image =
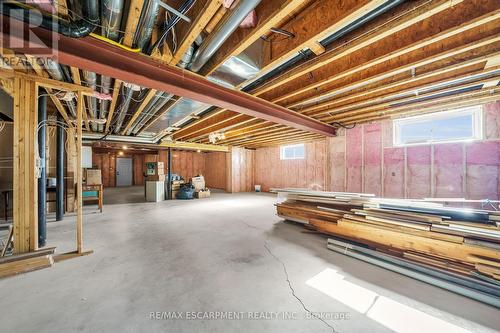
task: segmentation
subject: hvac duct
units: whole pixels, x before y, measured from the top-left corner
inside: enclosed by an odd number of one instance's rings
[[[59,64],[51,59],[52,58],[46,58],[44,59],[45,69],[53,79],[64,82],[65,81],[66,81],[64,72]],[[67,106],[71,115],[76,118],[76,106],[74,101],[72,100],[67,100],[63,101]]]
[[[138,118],[133,126],[128,130],[126,134],[128,135],[132,133],[137,134],[142,127],[158,112],[159,112],[174,95],[168,93],[162,92],[158,92],[155,96]],[[194,52],[194,47],[195,46],[191,45],[183,56],[179,62],[177,66],[181,68],[185,68],[190,62]]]
[[[142,10],[138,26],[134,38],[133,46],[143,49],[147,46],[149,41],[150,41],[153,29],[160,7],[157,0],[147,0]],[[114,133],[119,133],[126,115],[127,110],[129,109],[133,94],[133,89],[125,84],[121,86],[124,88],[123,100],[117,116],[116,125],[114,129]]]
[[[134,39],[134,45],[139,48],[144,50],[150,40],[153,31],[154,23],[155,23],[160,9],[159,0],[146,0],[145,4],[142,11]]]
[[[38,11],[33,11],[26,8],[15,3],[10,3],[2,1],[0,5],[0,13],[17,19],[33,25],[34,26],[39,26],[49,30],[55,31],[63,35],[74,38],[79,38],[87,36],[92,32],[99,21],[98,12],[98,0],[84,0],[82,3],[82,18],[76,21],[68,22],[56,19],[50,15],[43,15]]]
[[[102,35],[107,38],[114,41],[118,41],[120,34],[120,29],[123,13],[124,0],[102,0],[101,5],[102,8],[101,13],[102,31]],[[112,81],[111,77],[101,76],[101,93],[109,95]],[[103,100],[100,104],[99,118],[106,118],[110,104],[108,100]],[[103,125],[99,125],[99,130],[102,131]]]
[[[118,111],[118,115],[116,120],[116,124],[114,129],[114,133],[119,133],[124,120],[126,115],[127,110],[129,109],[133,94],[134,90],[130,87],[123,84],[122,87],[124,90],[123,99],[119,109],[116,111]]]
[[[174,95],[168,93],[162,92],[155,104],[151,106],[152,107],[148,109],[149,111],[148,112],[144,112],[142,117],[136,124],[133,128],[132,132],[135,136],[139,131],[139,130],[143,128],[149,121],[155,115],[163,109],[168,102]]]
[[[91,88],[94,91],[96,91],[96,73],[87,71],[83,71],[83,77],[85,81],[87,86]],[[86,98],[90,116],[92,118],[97,118],[96,114],[97,106],[97,101],[95,97],[87,96]],[[95,122],[91,122],[91,126],[93,131],[97,131],[98,127]],[[102,124],[98,126],[102,127]]]
[[[102,35],[107,38],[116,41],[120,38],[120,29],[123,13],[124,0],[102,0],[101,20],[102,30]]]
[[[218,24],[214,30],[203,42],[195,53],[190,69],[194,72],[198,72],[229,37],[234,32],[249,13],[259,4],[261,0],[241,0],[232,11]]]

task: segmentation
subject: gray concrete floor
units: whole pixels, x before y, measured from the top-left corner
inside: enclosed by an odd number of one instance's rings
[[[492,332],[500,327],[500,315],[496,309],[440,289],[327,250],[325,236],[305,232],[301,226],[284,222],[275,216],[274,195],[249,193],[235,194],[215,193],[209,199],[152,203],[142,203],[142,187],[106,189],[104,213],[98,214],[93,206],[85,206],[84,237],[85,249],[93,249],[95,254],[58,263],[52,268],[0,280],[0,314],[2,332],[327,332],[457,332],[461,329],[472,332]],[[69,216],[62,222],[48,223],[48,244],[58,246],[58,253],[74,249],[75,217]],[[304,307],[322,317],[325,321],[308,318]],[[191,319],[223,314],[234,319]],[[318,281],[327,278],[322,288]],[[150,318],[157,311],[160,318]]]

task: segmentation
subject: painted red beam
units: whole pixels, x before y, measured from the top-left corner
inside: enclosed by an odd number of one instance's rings
[[[220,107],[233,111],[310,132],[317,133],[327,136],[335,136],[335,129],[331,126],[249,94],[220,86],[192,72],[160,63],[145,55],[131,52],[105,42],[89,37],[74,39],[57,34],[58,41],[54,51],[60,63],[101,74],[145,87],[152,88]],[[33,35],[28,39],[29,34],[26,33],[27,26],[23,23],[25,29],[9,27],[14,23],[4,15],[1,38],[3,43],[7,41],[9,45],[1,45],[17,52],[23,53],[36,46],[52,48],[54,32],[39,27],[29,28],[31,32],[38,37],[38,41],[34,40]],[[29,45],[29,49],[22,48],[8,47],[10,45]],[[16,26],[21,22],[14,20]],[[24,34],[15,33],[25,30]]]

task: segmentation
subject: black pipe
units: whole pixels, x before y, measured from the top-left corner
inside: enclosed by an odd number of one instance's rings
[[[56,221],[60,221],[63,220],[64,214],[64,160],[65,138],[65,132],[63,128],[59,125],[57,126],[56,141],[56,204]],[[58,122],[64,122],[64,119],[58,114]]]
[[[41,88],[39,89],[38,108],[38,124],[39,128],[38,133],[38,150],[40,162],[40,176],[38,179],[38,246],[41,247],[45,246],[46,238],[46,161],[46,129],[45,122],[47,118],[47,96],[45,91]]]
[[[2,14],[30,24],[34,26],[39,26],[46,29],[57,32],[68,37],[77,38],[87,37],[95,28],[99,23],[98,0],[84,0],[82,3],[82,15],[83,17],[78,20],[69,22],[47,15],[42,14],[40,11],[30,9],[29,7],[14,3],[10,3],[2,2],[0,8],[0,14]]]
[[[167,176],[167,199],[170,200],[172,199],[172,185],[171,187],[172,181],[172,154],[170,146],[168,149],[167,160],[167,165],[168,169]]]

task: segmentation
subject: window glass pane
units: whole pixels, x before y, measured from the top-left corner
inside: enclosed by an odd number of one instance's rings
[[[476,139],[481,139],[481,127],[480,129],[482,111],[480,107],[474,107],[458,110],[400,119],[394,121],[394,143],[397,145],[407,145],[423,143],[453,141]]]
[[[458,117],[446,119],[436,119],[433,123],[433,139],[442,141],[443,140],[448,140],[473,137],[473,115],[466,115]]]
[[[293,159],[303,159],[305,156],[305,148],[303,144],[298,145],[280,146],[280,157],[282,160]]]
[[[305,156],[305,148],[302,144],[301,146],[297,146],[294,148],[295,152],[295,158],[300,159],[304,158]]]

